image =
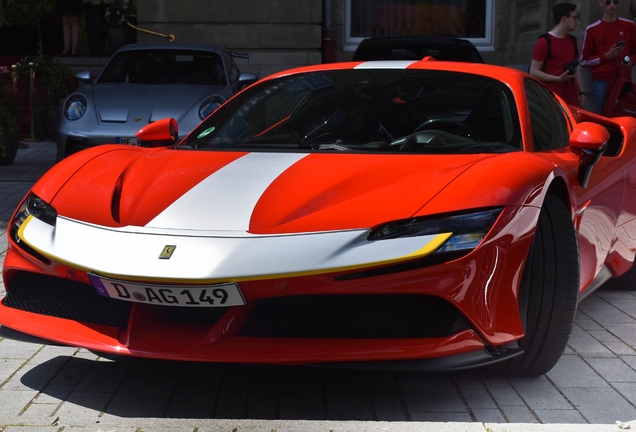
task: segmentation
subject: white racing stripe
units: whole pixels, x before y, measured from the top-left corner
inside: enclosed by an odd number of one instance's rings
[[[356,69],[405,69],[412,64],[417,62],[413,61],[396,61],[390,60],[392,61],[380,61],[366,62],[359,65],[354,68]]]
[[[151,228],[188,229],[226,231],[247,231],[253,210],[263,193],[277,177],[308,154],[260,153],[250,153],[227,165],[205,179],[183,195],[145,226]]]

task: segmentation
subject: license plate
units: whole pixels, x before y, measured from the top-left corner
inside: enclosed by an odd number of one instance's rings
[[[137,138],[133,138],[117,137],[116,139],[116,143],[119,144],[123,144],[136,146],[140,145],[138,144],[138,140]]]
[[[98,294],[103,296],[126,301],[149,304],[168,306],[195,307],[224,307],[245,305],[245,301],[237,284],[233,283],[228,283],[204,286],[184,286],[147,284],[109,279],[89,274],[90,279]]]

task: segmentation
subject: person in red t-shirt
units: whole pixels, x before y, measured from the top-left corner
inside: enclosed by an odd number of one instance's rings
[[[582,82],[578,68],[578,52],[576,39],[568,33],[575,30],[580,20],[580,16],[576,11],[576,5],[569,3],[560,3],[553,8],[552,13],[555,26],[546,36],[540,37],[534,48],[530,69],[530,74],[542,81],[551,90],[572,106],[583,106],[585,102]]]
[[[589,25],[586,29],[582,46],[581,66],[592,68],[592,76],[594,84],[593,91],[595,98],[594,111],[600,113],[603,106],[608,84],[619,67],[631,68],[634,63],[631,59],[624,66],[620,62],[627,56],[633,59],[636,54],[636,26],[633,21],[617,16],[616,11],[619,0],[599,0],[599,6],[603,8],[604,13],[601,19]]]

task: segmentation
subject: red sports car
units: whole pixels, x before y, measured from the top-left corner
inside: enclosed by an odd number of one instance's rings
[[[82,347],[99,353],[174,360],[282,364],[321,364],[426,370],[454,370],[496,363],[502,372],[523,375],[542,375],[554,366],[568,342],[578,302],[609,279],[629,271],[636,251],[636,119],[604,118],[566,105],[530,75],[506,67],[426,60],[422,61],[357,62],[314,66],[282,72],[254,84],[229,100],[177,144],[176,120],[168,119],[149,124],[137,133],[141,146],[108,145],[82,151],[55,165],[29,192],[8,225],[9,244],[3,270],[6,295],[0,306],[1,336],[12,338]]]

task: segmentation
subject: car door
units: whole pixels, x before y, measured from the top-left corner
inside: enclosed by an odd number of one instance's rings
[[[573,218],[578,235],[581,270],[581,285],[584,289],[596,276],[607,261],[616,237],[617,228],[621,214],[625,191],[625,171],[623,162],[615,153],[606,152],[594,167],[587,187],[582,187],[578,180],[579,161],[580,155],[569,148],[569,139],[571,124],[567,117],[567,112],[553,94],[540,84],[528,79],[525,86],[533,138],[533,151],[541,155],[563,169],[566,173],[571,187],[571,202],[573,213]]]

